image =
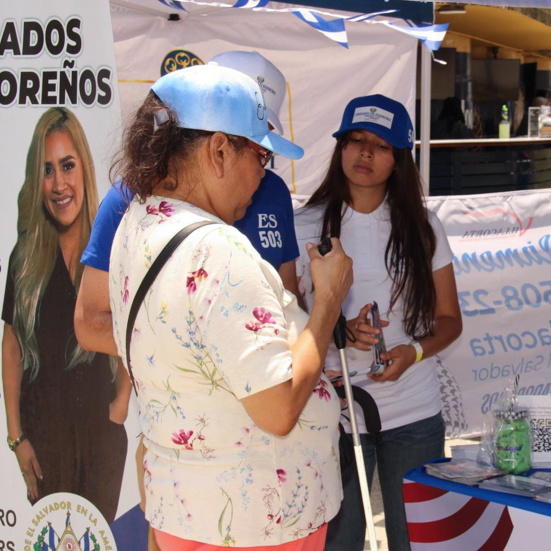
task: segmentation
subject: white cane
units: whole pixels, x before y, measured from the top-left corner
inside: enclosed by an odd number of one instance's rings
[[[346,400],[350,415],[350,422],[352,433],[353,444],[361,492],[364,511],[370,544],[370,549],[374,551],[378,550],[372,511],[365,465],[358,429],[352,388],[345,350],[346,342],[346,318],[341,314],[333,332],[335,344],[339,352],[342,374],[342,378],[345,391]],[[319,252],[323,256],[329,252],[332,247],[330,238],[324,238],[318,248]]]

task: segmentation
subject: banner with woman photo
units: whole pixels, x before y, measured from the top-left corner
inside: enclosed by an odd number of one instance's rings
[[[109,187],[108,169],[120,132],[119,96],[108,0],[92,2],[21,0],[4,5],[0,29],[0,141],[2,203],[0,254],[0,287],[3,291],[2,404],[0,411],[0,466],[2,477],[0,497],[0,548],[9,550],[54,549],[117,549],[115,522],[139,504],[134,453],[139,432],[137,414],[132,403],[126,420],[128,404],[117,400],[116,364],[105,355],[82,350],[76,339],[73,320],[75,303],[83,268],[80,261],[99,203]]]

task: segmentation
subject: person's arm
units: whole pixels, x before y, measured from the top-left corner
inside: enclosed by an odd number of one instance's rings
[[[85,265],[76,304],[74,321],[76,337],[80,345],[86,350],[109,354],[118,357],[118,352],[113,335],[112,317],[109,296],[109,272],[90,267]]]
[[[132,389],[132,384],[129,375],[124,366],[121,359],[118,357],[117,370],[115,376],[116,397],[111,403],[109,407],[109,417],[112,422],[119,424],[124,424],[128,414],[128,406]]]
[[[316,293],[310,317],[305,329],[291,348],[293,361],[292,366],[293,375],[290,380],[242,399],[242,403],[257,426],[266,431],[281,436],[287,435],[294,427],[315,386],[319,381],[334,327],[340,314],[342,304],[347,295],[353,280],[351,259],[346,256],[338,240],[332,238],[333,249],[323,258],[313,244],[307,244],[313,282],[316,288]]]
[[[80,345],[86,350],[118,356],[118,352],[113,335],[112,316],[109,297],[109,272],[85,266],[75,308],[75,333]],[[123,424],[127,417],[128,407],[132,386],[127,372],[119,357],[117,370],[115,377],[116,397],[110,405],[110,421],[119,424]]]
[[[433,276],[436,293],[436,307],[433,334],[424,338],[419,341],[423,350],[423,360],[440,352],[446,348],[459,337],[462,331],[462,322],[453,267],[451,263],[433,272]],[[386,361],[391,360],[392,362],[381,375],[369,375],[374,381],[396,381],[415,361],[417,353],[413,345],[404,344],[396,347],[381,355],[382,359]]]
[[[307,308],[303,298],[299,291],[297,278],[296,273],[296,262],[297,261],[293,260],[288,262],[282,263],[280,267],[278,272],[282,280],[283,284],[285,288],[296,296],[298,304],[304,311],[307,311]]]
[[[22,433],[20,417],[20,399],[23,370],[21,348],[10,324],[5,323],[2,344],[2,377],[4,392],[4,398],[6,410],[8,436],[12,440],[18,439]],[[34,502],[38,497],[37,479],[42,479],[42,472],[31,443],[26,439],[15,448],[15,453],[28,490],[29,497]]]

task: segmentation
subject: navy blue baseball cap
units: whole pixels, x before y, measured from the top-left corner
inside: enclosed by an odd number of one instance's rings
[[[365,130],[375,134],[396,148],[408,148],[413,149],[414,143],[414,130],[410,117],[404,105],[383,95],[378,94],[352,99],[345,109],[339,130],[332,135],[336,138],[347,132],[354,130]]]

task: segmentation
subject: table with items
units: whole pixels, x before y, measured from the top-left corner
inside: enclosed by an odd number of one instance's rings
[[[428,474],[423,466],[410,471],[405,477],[403,486],[405,506],[412,551],[520,551],[551,549],[549,538],[551,531],[551,504],[527,497],[485,489],[435,477]],[[448,459],[441,459],[436,462],[450,461]],[[534,471],[528,471],[527,476],[531,475]]]

